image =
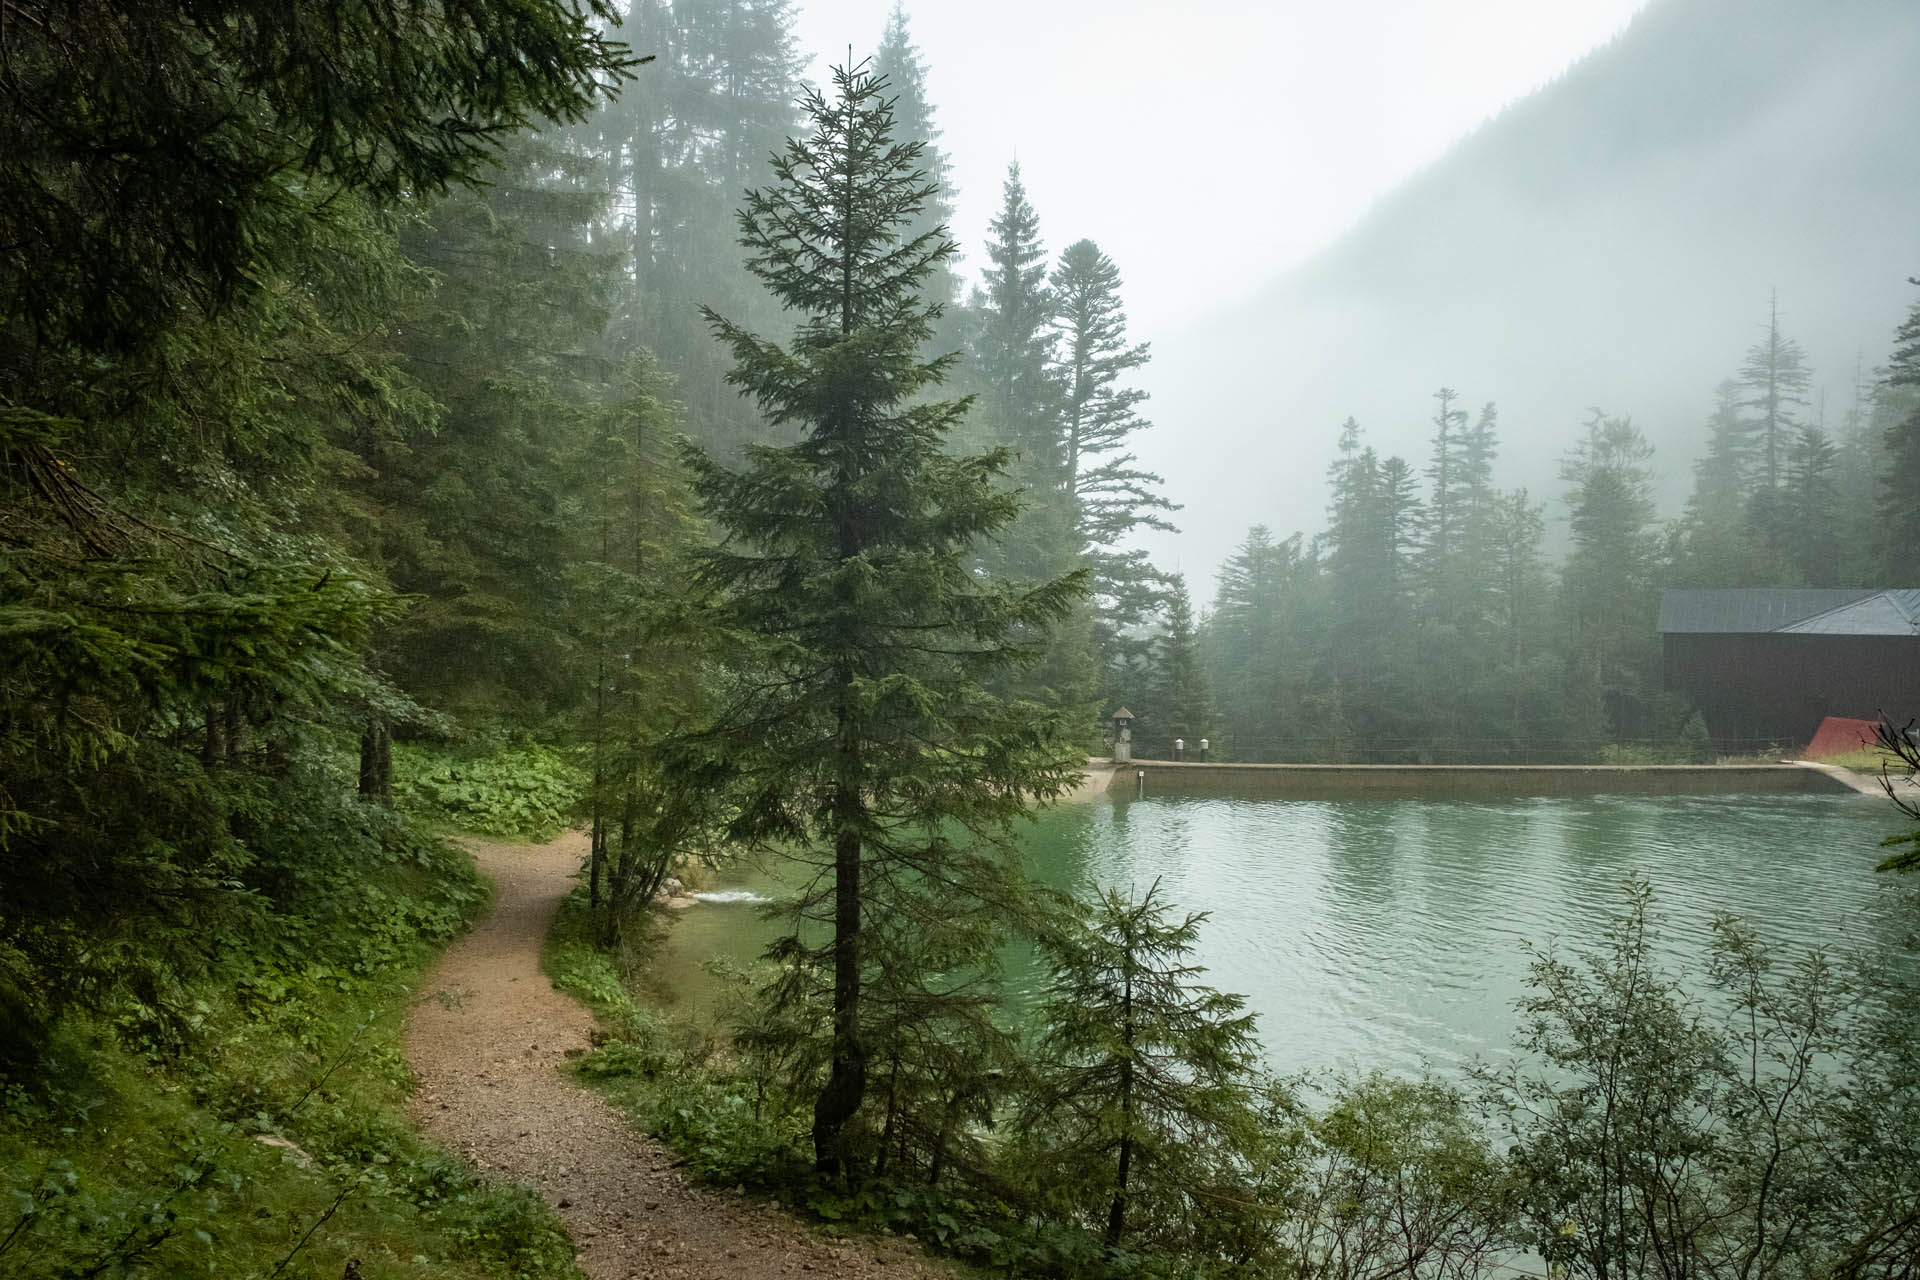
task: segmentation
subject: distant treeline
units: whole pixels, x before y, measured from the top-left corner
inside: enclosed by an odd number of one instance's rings
[[[1687,760],[1712,756],[1704,727],[1685,702],[1662,691],[1655,617],[1661,588],[1899,586],[1911,579],[1920,468],[1920,308],[1915,308],[1886,367],[1856,379],[1855,401],[1831,429],[1809,402],[1811,375],[1800,347],[1772,318],[1738,373],[1721,383],[1692,495],[1681,517],[1661,522],[1654,503],[1654,450],[1629,417],[1592,409],[1562,459],[1565,556],[1551,563],[1547,504],[1494,483],[1499,421],[1492,402],[1471,414],[1451,388],[1435,393],[1430,450],[1423,466],[1376,454],[1352,419],[1341,426],[1328,476],[1331,501],[1324,532],[1281,539],[1257,525],[1222,569],[1212,610],[1196,633],[1183,600],[1170,603],[1156,635],[1139,643],[1114,685],[1136,716],[1140,749],[1163,753],[1172,737],[1209,738],[1218,756],[1244,760],[1399,762]],[[1175,681],[1194,692],[1196,661],[1214,698],[1170,696]],[[1751,743],[1755,751],[1798,744]]]

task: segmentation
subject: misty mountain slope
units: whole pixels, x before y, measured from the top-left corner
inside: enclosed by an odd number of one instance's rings
[[[1920,270],[1920,4],[1910,0],[1656,0],[1620,37],[1479,130],[1385,199],[1326,253],[1158,344],[1150,381],[1158,430],[1145,459],[1165,472],[1188,534],[1169,549],[1190,569],[1208,572],[1251,523],[1317,530],[1325,500],[1321,476],[1342,419],[1357,416],[1373,444],[1423,465],[1433,389],[1448,384],[1473,405],[1495,399],[1502,409],[1501,483],[1557,494],[1556,464],[1589,405],[1632,414],[1656,443],[1667,507],[1683,499],[1716,383],[1733,373],[1766,319],[1769,289],[1778,288],[1784,330],[1807,348],[1831,424],[1852,404],[1855,359],[1878,363],[1915,291],[1904,280]]]

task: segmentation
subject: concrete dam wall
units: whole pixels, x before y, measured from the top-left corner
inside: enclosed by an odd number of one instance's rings
[[[1234,764],[1140,760],[1118,766],[1096,765],[1090,770],[1111,769],[1104,791],[1116,799],[1138,794],[1311,799],[1423,798],[1432,799],[1484,799],[1537,796],[1775,794],[1831,793],[1866,790],[1829,769],[1788,763],[1725,765],[1425,765]]]

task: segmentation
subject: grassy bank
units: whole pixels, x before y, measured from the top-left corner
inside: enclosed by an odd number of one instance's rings
[[[1898,776],[1904,772],[1905,765],[1890,752],[1878,747],[1863,747],[1858,750],[1824,758],[1821,762],[1849,770],[1856,773],[1878,778],[1886,771]]]
[[[32,1083],[13,1083],[0,1100],[0,1273],[13,1278],[175,1276],[473,1280],[568,1280],[576,1276],[570,1243],[545,1206],[529,1193],[494,1185],[419,1138],[404,1109],[411,1083],[398,1038],[424,968],[484,907],[488,891],[464,853],[348,803],[320,816],[299,859],[280,869],[290,878],[261,934],[222,946],[205,978],[158,1009],[135,1002],[66,1020],[46,1047]]]
[[[646,991],[658,930],[634,930],[640,936],[611,952],[592,941],[584,891],[576,891],[560,908],[543,957],[543,966],[557,987],[589,1006],[600,1023],[595,1050],[576,1063],[575,1072],[614,1101],[641,1129],[673,1144],[696,1179],[729,1187],[746,1181],[769,1191],[795,1182],[808,1167],[798,1154],[805,1132],[760,1118],[766,1109],[755,1107],[751,1085],[742,1078],[718,1016],[676,1016],[661,1012],[634,993]]]

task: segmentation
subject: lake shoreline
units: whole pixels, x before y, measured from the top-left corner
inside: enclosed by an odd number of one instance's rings
[[[1124,765],[1090,763],[1081,786],[1066,799],[1083,803],[1105,792],[1120,798],[1143,794],[1281,799],[1494,799],[1532,797],[1618,795],[1777,795],[1854,793],[1880,795],[1877,783],[1869,788],[1835,768],[1805,762],[1697,765],[1418,765],[1252,764],[1151,760],[1136,760]]]

